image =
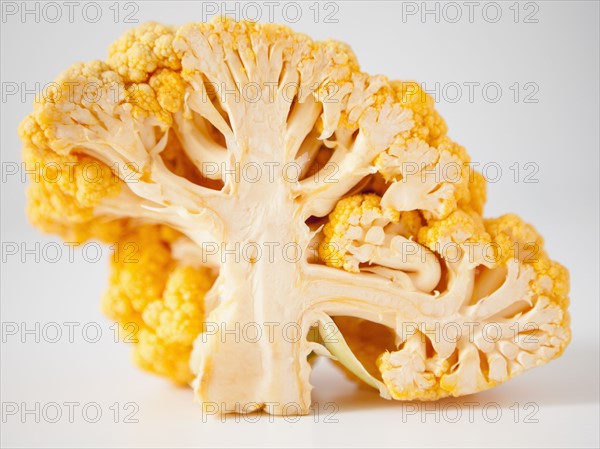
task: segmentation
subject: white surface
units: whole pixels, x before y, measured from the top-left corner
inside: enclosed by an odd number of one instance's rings
[[[598,78],[598,4],[594,2],[539,2],[538,24],[513,23],[509,3],[502,3],[503,19],[492,25],[476,14],[473,24],[464,19],[457,23],[422,23],[417,19],[401,22],[401,3],[339,3],[338,23],[315,23],[306,3],[301,20],[291,26],[318,39],[331,37],[350,43],[366,72],[388,74],[391,78],[420,80],[433,87],[434,83],[497,82],[504,92],[498,103],[486,102],[479,92],[471,103],[466,96],[454,103],[440,99],[439,108],[450,126],[450,135],[466,146],[475,161],[498,163],[504,171],[500,181],[489,186],[487,216],[513,211],[534,223],[545,238],[549,254],[571,269],[573,341],[562,358],[480,395],[421,406],[432,412],[378,399],[373,392],[358,391],[326,362],[320,362],[313,374],[314,400],[320,404],[320,412],[294,422],[289,418],[228,418],[226,422],[201,415],[189,392],[131,367],[127,344],[114,344],[110,324],[98,313],[98,300],[107,282],[106,256],[97,263],[86,263],[79,253],[72,264],[64,257],[57,264],[9,257],[2,263],[1,308],[3,324],[79,322],[72,344],[65,333],[59,343],[20,341],[19,336],[3,335],[1,362],[2,406],[60,403],[64,417],[57,423],[35,422],[35,415],[3,415],[1,443],[5,447],[72,447],[321,446],[494,447],[509,446],[532,447],[595,447],[599,446],[598,171]],[[30,17],[25,24],[11,16],[1,24],[1,76],[4,89],[11,82],[30,88],[50,81],[72,62],[104,57],[108,44],[132,24],[114,23],[106,3],[101,21],[91,25],[75,15],[75,22],[37,23]],[[30,227],[24,215],[24,185],[14,176],[1,184],[2,242],[54,242]],[[31,94],[22,102],[18,95],[2,98],[1,153],[3,163],[19,161],[18,122],[31,110]],[[136,18],[178,24],[202,18],[199,3],[140,3]],[[539,85],[538,104],[514,103],[509,87],[515,83],[535,82]],[[537,162],[539,183],[514,183],[509,165]],[[86,343],[79,331],[86,322],[99,323],[103,333],[99,343]],[[98,423],[88,423],[81,415],[81,405],[96,401],[104,414]],[[137,423],[123,423],[123,406],[129,402],[138,403]],[[70,424],[64,402],[80,403]],[[111,404],[120,403],[119,423],[115,423]],[[494,423],[496,404],[501,408],[501,417]],[[457,404],[463,415],[455,424]],[[46,407],[47,419],[56,412]],[[472,414],[468,402],[476,402]]]

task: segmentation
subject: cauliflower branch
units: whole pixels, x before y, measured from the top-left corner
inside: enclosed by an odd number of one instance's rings
[[[349,47],[333,41],[319,42],[280,26],[217,19],[210,23],[193,23],[178,28],[149,23],[129,31],[110,48],[108,60],[76,64],[60,75],[52,94],[38,101],[20,127],[25,162],[36,172],[29,188],[28,212],[32,222],[45,231],[80,241],[92,238],[118,243],[110,285],[102,303],[106,315],[137,330],[134,357],[139,366],[193,387],[199,401],[219,404],[223,412],[309,413],[311,395],[309,354],[333,357],[356,378],[377,389],[384,398],[430,400],[473,393],[491,387],[559,355],[569,343],[568,272],[549,259],[535,230],[513,215],[487,220],[482,218],[486,184],[481,175],[470,170],[467,152],[447,136],[447,128],[430,99],[415,83],[394,81],[361,72]],[[129,246],[135,250],[129,258],[123,253]],[[64,170],[69,176],[50,176]]]

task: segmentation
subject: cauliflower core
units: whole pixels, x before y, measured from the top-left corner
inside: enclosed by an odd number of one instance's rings
[[[217,404],[222,412],[308,413],[311,397],[309,354],[332,356],[354,376],[375,388],[386,398],[430,400],[479,392],[560,355],[569,341],[568,272],[549,259],[535,230],[513,215],[484,220],[485,181],[470,168],[467,152],[448,137],[446,125],[417,83],[393,81],[361,72],[349,47],[335,41],[316,42],[285,27],[217,19],[210,23],[188,24],[178,28],[149,23],[128,32],[110,48],[108,60],[77,64],[65,71],[19,127],[28,169],[38,170],[28,190],[28,217],[44,231],[58,233],[71,242],[94,238],[117,243],[110,286],[102,304],[108,316],[135,330],[137,364],[182,384],[190,383],[201,402]]]

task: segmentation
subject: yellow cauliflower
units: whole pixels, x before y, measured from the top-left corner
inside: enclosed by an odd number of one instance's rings
[[[131,30],[110,47],[107,61],[80,62],[62,73],[50,95],[39,100],[20,126],[24,160],[34,169],[28,193],[28,216],[40,229],[80,241],[94,238],[116,244],[110,285],[101,305],[107,315],[122,324],[125,339],[133,327],[134,359],[143,368],[191,386],[200,402],[218,404],[221,412],[263,410],[274,414],[309,413],[311,400],[310,361],[315,354],[332,357],[349,372],[388,399],[425,400],[476,393],[559,356],[569,342],[568,271],[549,258],[536,231],[513,215],[484,220],[485,179],[471,169],[468,152],[450,138],[432,99],[414,82],[400,82],[362,72],[349,46],[334,41],[316,42],[283,26],[217,19],[209,23],[191,23],[177,28],[149,22]]]

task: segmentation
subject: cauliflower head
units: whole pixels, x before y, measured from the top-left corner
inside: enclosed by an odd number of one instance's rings
[[[177,28],[149,22],[130,31],[110,47],[108,60],[75,64],[59,76],[51,93],[35,102],[33,111],[19,126],[25,160],[32,174],[28,194],[28,215],[35,226],[69,240],[117,242],[110,285],[101,305],[107,315],[135,332],[134,359],[141,367],[191,386],[200,402],[219,404],[222,412],[308,413],[311,401],[310,354],[331,356],[355,378],[375,388],[384,398],[430,400],[479,392],[560,355],[569,342],[568,270],[549,258],[535,229],[513,214],[484,220],[485,179],[471,168],[466,150],[447,136],[447,126],[417,82],[394,81],[362,72],[349,47],[336,41],[316,42],[285,27],[218,18],[209,23],[192,23]]]

